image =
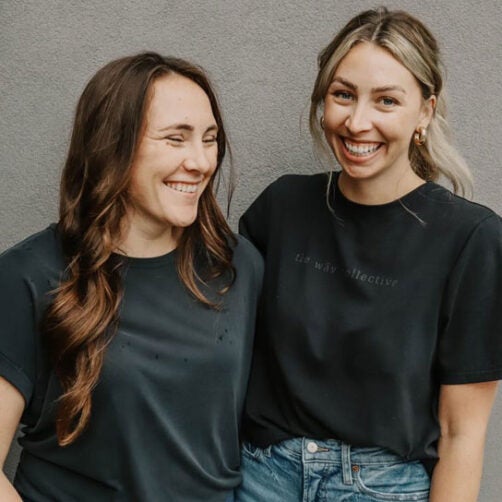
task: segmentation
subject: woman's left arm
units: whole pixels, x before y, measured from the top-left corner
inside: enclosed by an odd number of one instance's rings
[[[440,390],[439,407],[439,418],[441,429],[441,434],[438,447],[439,459],[433,474],[430,495],[430,502],[476,502],[478,496],[482,471],[484,447],[487,427],[497,388],[497,381],[490,382],[454,385],[442,385]]]

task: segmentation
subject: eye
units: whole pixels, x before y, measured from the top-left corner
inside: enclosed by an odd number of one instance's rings
[[[337,100],[342,101],[349,101],[353,99],[355,99],[354,98],[353,94],[345,90],[338,90],[333,92],[333,95]]]
[[[384,96],[379,98],[379,102],[385,107],[391,107],[398,104],[398,102],[395,98],[387,96]]]
[[[215,144],[217,141],[217,136],[210,136],[205,138],[204,137],[203,142],[206,144]]]
[[[165,138],[168,142],[177,145],[182,144],[184,140],[183,136],[179,135],[170,135]]]

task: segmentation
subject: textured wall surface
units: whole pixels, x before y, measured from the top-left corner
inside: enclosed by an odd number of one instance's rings
[[[86,82],[97,69],[109,60],[143,50],[153,50],[194,60],[208,69],[219,91],[239,178],[230,215],[232,225],[257,194],[272,180],[286,172],[314,172],[323,168],[314,160],[306,126],[309,96],[315,75],[317,53],[349,18],[362,9],[373,7],[379,3],[361,0],[323,0],[307,2],[303,0],[126,1],[70,0],[0,0],[0,251],[56,219],[58,180],[68,142],[74,106]],[[502,134],[500,0],[473,2],[466,0],[402,0],[386,2],[389,7],[405,9],[420,17],[439,38],[448,71],[447,86],[450,97],[450,117],[458,146],[472,167],[476,181],[475,199],[502,214],[501,172],[498,148]],[[492,417],[487,445],[481,502],[497,502],[502,492],[502,478],[498,475],[502,457],[502,404],[499,399]],[[11,475],[15,467],[17,450],[14,446],[5,468]]]

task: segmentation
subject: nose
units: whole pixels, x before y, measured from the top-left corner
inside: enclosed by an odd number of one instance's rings
[[[350,133],[354,135],[370,130],[372,126],[370,114],[369,110],[365,103],[361,101],[357,101],[352,106],[345,122],[345,126]]]
[[[211,170],[216,164],[216,159],[215,148],[208,147],[205,143],[193,144],[187,151],[187,154],[183,164],[186,170],[191,171],[197,171],[204,174]]]

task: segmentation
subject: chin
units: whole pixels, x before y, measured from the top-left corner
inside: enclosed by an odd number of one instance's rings
[[[375,177],[379,174],[379,171],[369,168],[358,167],[348,166],[346,167],[342,165],[342,170],[346,176],[353,179],[362,180],[367,179],[371,179]]]
[[[190,226],[196,221],[197,217],[197,213],[194,214],[189,216],[185,216],[176,218],[168,218],[170,225],[180,228],[185,228]]]

